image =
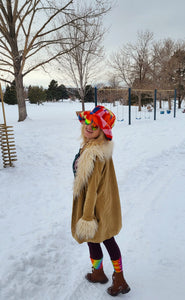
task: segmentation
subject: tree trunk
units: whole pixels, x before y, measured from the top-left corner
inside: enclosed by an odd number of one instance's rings
[[[168,100],[168,109],[171,110],[171,97],[169,95]]]
[[[161,93],[159,96],[159,108],[161,109],[162,108],[162,104]]]
[[[82,104],[82,111],[85,111],[85,93],[82,87],[79,89],[79,92]]]
[[[139,106],[138,111],[141,111],[141,92],[139,92]]]
[[[23,79],[22,74],[17,74],[19,75],[15,76],[16,89],[17,97],[18,106],[19,116],[19,120],[17,121],[21,122],[19,121],[24,121],[26,119],[27,115],[26,106],[24,96],[24,92]]]
[[[181,98],[179,95],[178,100],[178,109],[182,108],[181,107],[181,101],[182,103]]]
[[[81,98],[82,104],[82,111],[86,111],[85,110],[84,97]]]

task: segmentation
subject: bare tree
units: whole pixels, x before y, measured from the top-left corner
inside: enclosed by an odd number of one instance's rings
[[[152,65],[153,80],[155,87],[162,90],[159,94],[160,108],[161,106],[161,97],[168,98],[169,104],[169,108],[171,108],[171,103],[170,94],[167,90],[165,93],[165,90],[177,89],[177,93],[179,108],[181,107],[181,102],[185,95],[185,45],[184,41],[175,42],[168,38],[162,41],[156,42],[153,46],[153,67]]]
[[[70,51],[81,43],[77,39],[76,43],[71,44],[68,36],[64,29],[70,24],[74,24],[79,19],[90,19],[105,13],[107,9],[104,1],[93,0],[94,4],[81,15],[76,15],[73,4],[73,0],[69,1],[45,0],[0,0],[0,79],[6,82],[10,82],[15,79],[19,113],[19,121],[23,121],[27,115],[24,96],[23,77],[34,70],[44,66],[65,53],[65,51]],[[66,50],[64,50],[58,44],[67,44],[68,46]],[[54,44],[55,46],[55,52],[48,50],[53,49]],[[58,33],[62,31],[62,35]],[[68,18],[65,16],[71,16]]]
[[[115,70],[117,75],[130,87],[141,90],[148,86],[150,82],[150,76],[152,59],[151,52],[151,44],[153,37],[153,33],[148,31],[142,32],[138,32],[138,38],[136,44],[128,44],[122,47],[122,49],[112,55],[110,59],[110,63],[111,67]],[[141,108],[141,93],[139,90],[138,94],[139,98],[139,111]]]
[[[67,15],[66,18],[66,23],[70,24],[66,28],[70,41],[70,45],[68,45],[61,43],[61,50],[66,53],[62,57],[58,59],[60,65],[60,69],[65,72],[65,74],[75,85],[79,92],[80,97],[82,102],[82,110],[85,110],[85,106],[84,101],[87,92],[87,85],[91,83],[98,73],[97,68],[101,61],[103,56],[103,51],[102,42],[105,31],[102,24],[102,15],[92,19],[86,18],[80,18],[88,8],[83,4],[83,9],[81,6],[76,14],[80,17],[76,21],[71,24],[70,20],[71,16]],[[76,41],[79,41],[79,46],[75,48]],[[68,51],[69,46],[70,47],[74,48],[70,51]]]
[[[185,43],[183,42],[184,43],[179,43],[176,45],[176,49],[173,55],[169,61],[169,76],[168,76],[170,84],[177,90],[178,104],[178,108],[181,108],[181,103],[185,96]]]
[[[138,32],[138,38],[136,44],[128,44],[123,46],[120,50],[115,53],[113,53],[110,59],[110,64],[122,81],[124,82],[129,86],[134,86],[138,88],[142,88],[145,84],[145,81],[150,71],[151,57],[151,50],[150,46],[153,38],[153,33],[147,31],[144,32]]]
[[[153,58],[151,70],[153,84],[155,88],[164,89],[168,89],[172,86],[170,86],[169,77],[169,61],[173,54],[175,50],[175,44],[172,40],[168,38],[169,39],[164,39],[163,41],[155,42],[153,45],[152,49],[153,55],[152,53]]]
[[[122,47],[122,49],[112,55],[110,60],[110,64],[118,76],[130,87],[140,90],[152,89],[156,88],[160,90],[159,96],[159,100],[163,98],[168,99],[170,109],[171,105],[171,98],[173,93],[169,91],[176,88],[179,101],[179,108],[185,93],[185,45],[184,41],[175,42],[169,38],[154,43],[152,42],[153,34],[148,31],[138,33],[138,41],[134,44],[128,44]],[[141,109],[141,92],[138,90],[139,104],[139,109]]]
[[[122,81],[128,86],[132,86],[134,79],[132,66],[132,62],[127,46],[123,46],[123,48],[112,54],[110,58],[109,63],[112,68],[114,72],[118,77]]]
[[[110,87],[115,89],[118,88],[119,88],[120,81],[118,77],[119,76],[117,76],[114,74],[109,74],[108,79],[108,83]]]

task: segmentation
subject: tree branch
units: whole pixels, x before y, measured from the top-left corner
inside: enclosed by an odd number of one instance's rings
[[[10,49],[8,48],[6,44],[2,39],[1,37],[0,42],[0,48],[1,48],[9,53],[9,54],[12,58],[12,53]],[[1,46],[1,44],[2,44],[2,45]]]
[[[7,69],[1,68],[0,67],[0,71],[1,71],[9,73],[14,76],[15,74],[11,71]]]
[[[4,81],[3,82],[11,84],[12,82],[9,80],[3,79],[5,78],[0,77],[0,81]]]
[[[26,71],[23,75],[23,76],[27,75],[27,74],[43,65],[44,65],[61,56],[72,50],[76,47],[78,46],[76,45],[71,48],[67,50],[58,52],[57,54],[53,56],[48,59],[41,62],[34,66],[30,69]]]
[[[5,66],[9,66],[13,67],[13,65],[9,62],[5,60],[1,59],[1,65],[3,66],[7,65]],[[1,51],[0,53],[1,55]]]
[[[57,10],[54,14],[50,16],[47,20],[41,27],[34,36],[28,46],[27,50],[28,52],[31,48],[34,42],[39,36],[39,35],[44,29],[55,17],[69,6],[69,5],[74,1],[72,0],[68,2],[65,6],[60,9]]]
[[[6,10],[3,4],[2,0],[0,0],[0,9],[1,9],[4,16],[8,24],[9,19],[8,18],[8,14],[7,16]],[[3,19],[3,21],[3,27],[5,24]],[[8,1],[10,0],[6,0]]]
[[[0,51],[0,54],[5,57],[11,60],[12,60],[12,58],[3,52]],[[1,49],[1,45],[0,47]]]
[[[30,8],[32,4],[32,0],[27,0],[23,6],[22,7],[17,14],[17,18],[21,21],[20,22],[17,28],[16,33],[16,37],[18,37],[19,31],[20,29],[23,25],[25,18],[30,14],[33,9],[34,11],[35,6],[37,3],[30,9]],[[23,11],[27,4],[29,4],[23,16],[22,18],[21,16],[21,12]],[[40,0],[38,0],[39,3]]]

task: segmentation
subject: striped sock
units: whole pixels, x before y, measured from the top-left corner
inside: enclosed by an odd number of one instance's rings
[[[115,272],[118,273],[122,272],[122,258],[121,257],[117,260],[112,260],[112,262],[114,269]]]
[[[102,258],[98,260],[90,258],[93,266],[95,270],[96,269],[102,269],[103,267],[103,258]]]

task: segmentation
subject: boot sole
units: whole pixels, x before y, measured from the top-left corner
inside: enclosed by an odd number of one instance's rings
[[[129,291],[131,290],[129,286],[127,289],[120,291],[119,291],[116,293],[111,293],[111,290],[109,293],[109,289],[107,289],[107,293],[112,296],[117,296],[119,294],[125,294],[129,292],[131,292]]]
[[[85,279],[90,282],[92,283],[96,283],[105,284],[108,282],[108,279],[107,279],[103,281],[93,281],[89,279],[89,278],[85,276]]]

